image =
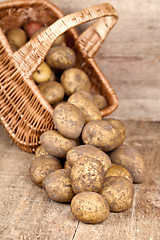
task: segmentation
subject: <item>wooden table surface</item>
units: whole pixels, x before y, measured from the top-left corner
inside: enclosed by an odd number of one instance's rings
[[[43,189],[36,186],[32,183],[29,177],[28,170],[31,161],[35,155],[24,152],[14,145],[1,124],[0,127],[0,214],[0,239],[5,240],[112,240],[160,240],[160,149],[160,123],[139,122],[131,121],[124,121],[127,131],[125,143],[129,143],[140,151],[144,157],[147,169],[147,179],[141,184],[136,184],[134,198],[132,208],[125,212],[117,213],[110,213],[109,217],[102,223],[93,225],[80,222],[74,218],[70,210],[70,204],[65,204],[57,203],[49,199]]]

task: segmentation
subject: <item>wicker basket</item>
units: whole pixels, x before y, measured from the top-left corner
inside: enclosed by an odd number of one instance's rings
[[[109,4],[102,4],[92,7],[83,10],[66,16],[53,4],[45,0],[17,0],[0,3],[0,7],[0,118],[5,128],[16,145],[28,152],[34,151],[40,143],[40,135],[45,131],[53,128],[52,114],[53,109],[41,95],[36,85],[31,78],[32,74],[44,59],[54,40],[61,34],[65,32],[66,44],[73,49],[76,53],[77,58],[75,66],[85,71],[89,76],[92,86],[92,92],[101,94],[106,98],[108,105],[105,109],[101,110],[101,115],[105,116],[111,113],[117,108],[118,104],[117,96],[107,80],[102,73],[96,64],[93,58],[110,30],[115,24],[118,18],[115,9]],[[14,27],[20,27],[25,24],[28,20],[40,20],[49,27],[33,39],[29,41],[17,51],[13,52],[5,36],[6,31]],[[94,19],[98,19],[79,36],[73,27],[83,23]]]

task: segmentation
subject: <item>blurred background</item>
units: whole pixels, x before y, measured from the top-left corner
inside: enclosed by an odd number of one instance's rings
[[[110,116],[125,120],[160,121],[160,23],[159,19],[160,13],[160,0],[150,0],[142,1],[136,0],[132,1],[124,0],[123,1],[115,0],[106,1],[102,0],[89,0],[73,1],[65,0],[61,1],[57,0],[49,0],[53,3],[59,8],[60,8],[65,15],[77,11],[81,10],[84,8],[102,3],[108,2],[112,4],[119,14],[119,18],[118,22],[109,34],[95,57],[95,59],[99,67],[109,81],[118,96],[119,102],[119,108],[112,114]],[[80,34],[89,24],[84,24],[76,28]]]

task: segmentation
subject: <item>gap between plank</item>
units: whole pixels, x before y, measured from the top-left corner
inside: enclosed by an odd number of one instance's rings
[[[72,240],[74,240],[76,233],[78,229],[79,223],[79,219],[74,233],[74,234],[72,238]]]

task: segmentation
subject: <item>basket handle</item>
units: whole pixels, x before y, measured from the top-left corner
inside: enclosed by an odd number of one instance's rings
[[[29,76],[33,75],[32,74],[37,68],[45,58],[46,55],[52,44],[57,37],[69,29],[76,26],[81,24],[92,20],[99,19],[80,35],[76,43],[80,45],[85,56],[87,51],[88,57],[92,57],[98,50],[101,44],[110,30],[115,24],[118,18],[117,12],[110,3],[105,3],[101,4],[95,6],[89,7],[81,11],[74,13],[68,15],[61,18],[51,25],[37,36],[29,41],[16,52],[13,55],[14,60],[17,62],[18,66]]]

